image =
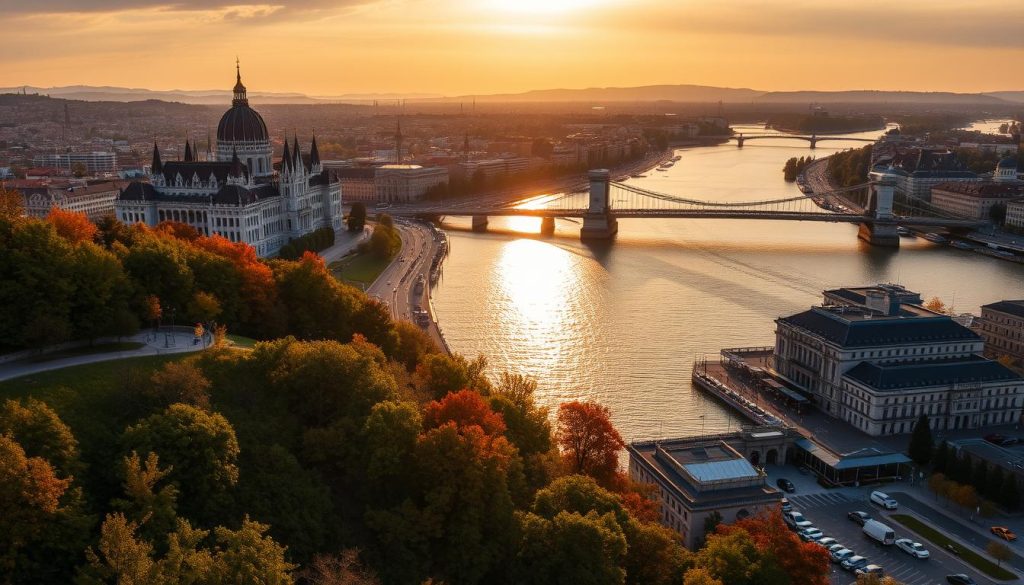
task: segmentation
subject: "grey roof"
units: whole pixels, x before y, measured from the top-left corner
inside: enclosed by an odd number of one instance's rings
[[[969,358],[904,363],[888,365],[862,362],[844,374],[844,376],[878,390],[892,390],[938,386],[962,383],[1005,381],[1024,381],[1021,377],[997,362],[976,356]]]
[[[136,182],[131,182],[126,188],[122,190],[118,196],[118,200],[147,201],[157,200],[160,199],[160,195],[152,185],[148,183]]]
[[[231,176],[233,161],[225,162],[216,161],[196,162],[172,161],[163,164],[161,173],[168,184],[173,184],[177,175],[181,175],[184,181],[189,182],[195,174],[202,181],[207,181],[212,173],[218,183],[226,182],[227,178]],[[248,174],[247,167],[241,163],[242,174]]]
[[[1024,300],[1004,300],[982,306],[983,311],[986,309],[1001,312],[1019,317],[1024,318]]]
[[[757,478],[759,474],[745,458],[686,464],[682,467],[700,482],[708,482],[733,479]]]
[[[898,463],[911,463],[910,458],[901,453],[889,452],[872,447],[865,448],[845,454],[836,454],[820,445],[814,441],[806,438],[798,438],[794,443],[826,464],[836,470],[851,469]]]
[[[249,106],[247,103],[233,103],[232,107],[224,113],[218,125],[217,132],[217,142],[260,141],[269,140],[269,134],[265,123],[261,115]]]
[[[877,317],[870,319],[850,320],[821,308],[816,308],[779,319],[778,320],[819,335],[845,348],[852,348],[902,344],[953,341],[977,341],[981,338],[969,329],[957,323],[947,316],[923,317]]]
[[[270,184],[263,184],[250,189],[239,185],[223,185],[214,195],[172,195],[161,193],[149,183],[137,182],[132,182],[119,194],[118,199],[122,200],[197,203],[244,206],[273,197],[278,197],[279,193],[276,187]]]
[[[1010,168],[1017,169],[1018,163],[1016,159],[1012,157],[1008,157],[999,161],[996,168]]]

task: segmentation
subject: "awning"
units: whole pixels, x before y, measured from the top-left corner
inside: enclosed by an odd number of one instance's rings
[[[841,470],[872,467],[891,464],[911,463],[911,459],[902,453],[883,452],[875,448],[867,448],[843,455],[837,455],[808,439],[802,438],[795,441],[796,445],[800,447],[825,464],[837,471]]]

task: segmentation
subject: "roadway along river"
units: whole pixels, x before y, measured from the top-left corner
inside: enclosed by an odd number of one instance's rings
[[[1024,298],[1024,266],[918,240],[903,240],[900,251],[872,248],[856,239],[857,226],[843,224],[725,220],[646,219],[620,220],[620,234],[611,246],[591,247],[578,241],[579,224],[559,220],[555,238],[538,238],[539,218],[491,218],[489,234],[468,233],[468,221],[454,221],[448,226],[451,252],[434,299],[438,321],[452,349],[471,357],[481,353],[488,357],[493,375],[505,369],[531,375],[539,381],[539,399],[554,409],[562,401],[591,398],[611,407],[616,425],[627,440],[726,430],[737,425],[727,412],[690,387],[692,361],[704,355],[715,357],[720,348],[774,344],[774,318],[803,310],[820,300],[823,288],[893,281],[954,304],[957,312],[979,312],[979,305],[1001,299]],[[782,167],[789,156],[824,155],[863,144],[828,140],[812,151],[803,140],[749,141],[742,150],[733,145],[678,150],[683,159],[667,172],[652,171],[630,182],[644,188],[698,199],[759,200],[800,194],[794,184],[783,182]],[[759,127],[736,128],[748,134],[763,132]],[[849,135],[874,138],[880,132]]]

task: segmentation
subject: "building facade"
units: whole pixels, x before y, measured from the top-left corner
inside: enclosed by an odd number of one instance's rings
[[[1019,231],[1024,231],[1024,198],[1008,201],[1006,207],[1006,214],[1003,225]]]
[[[931,202],[933,206],[955,216],[985,221],[990,221],[992,208],[1024,195],[1024,188],[1018,185],[1005,183],[991,182],[955,182],[953,183],[942,183],[933,187],[931,191]]]
[[[628,445],[630,477],[636,481],[655,485],[660,506],[660,523],[680,534],[686,547],[697,549],[705,536],[705,521],[716,513],[727,523],[746,518],[762,512],[777,510],[782,496],[780,492],[768,486],[765,472],[755,467],[722,437],[705,438],[696,437],[661,441],[634,442]]]
[[[419,165],[401,164],[377,166],[374,177],[377,202],[396,203],[412,202],[421,200],[429,189],[437,185],[449,182],[449,175],[447,169],[440,167],[423,167]]]
[[[978,329],[985,342],[985,354],[992,358],[1007,356],[1019,362],[1024,363],[1024,300],[1006,300],[981,306],[982,313]]]
[[[66,211],[78,212],[86,214],[90,220],[96,221],[102,217],[115,214],[115,204],[120,191],[127,183],[121,182],[103,182],[81,186],[71,186],[64,188],[47,188],[24,190],[23,192],[26,214],[32,217],[42,218],[47,216],[51,208],[57,207]]]
[[[163,162],[155,143],[148,181],[131,182],[119,195],[116,204],[116,217],[127,223],[145,223],[153,227],[164,220],[187,223],[205,235],[220,235],[234,242],[243,242],[253,246],[259,256],[273,256],[288,241],[320,228],[340,230],[342,226],[341,187],[336,178],[322,166],[315,137],[311,141],[309,157],[304,156],[297,138],[290,145],[286,138],[278,170],[272,163],[272,149],[265,122],[250,105],[238,72],[232,106],[221,118],[217,132],[216,160],[200,161],[194,145],[186,144],[183,161]]]
[[[81,164],[89,173],[111,173],[117,171],[117,155],[113,152],[106,152],[97,151],[84,153],[67,153],[38,155],[33,158],[33,165],[39,167],[50,167],[71,170],[77,165]]]
[[[945,315],[932,312],[916,304],[903,302],[910,291],[893,285],[853,288],[825,292],[825,305],[776,320],[776,341],[773,358],[775,370],[807,394],[823,413],[845,421],[871,436],[910,433],[919,415],[928,414],[932,428],[942,430],[974,428],[1019,421],[1024,403],[1024,379],[999,363],[982,357],[985,342],[979,335]],[[846,299],[846,303],[835,303],[836,296]]]

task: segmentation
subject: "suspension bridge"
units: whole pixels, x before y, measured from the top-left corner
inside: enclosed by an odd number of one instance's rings
[[[666,218],[803,221],[859,224],[859,237],[873,244],[898,247],[899,238],[897,227],[904,226],[924,229],[967,230],[980,226],[980,221],[952,215],[924,201],[895,197],[895,185],[890,182],[872,182],[828,192],[759,200],[733,201],[703,200],[662,193],[611,180],[608,170],[594,170],[589,173],[590,191],[537,197],[530,200],[504,204],[493,204],[468,201],[417,206],[393,210],[393,214],[433,219],[448,216],[470,216],[474,230],[485,230],[490,216],[521,216],[542,218],[541,233],[553,233],[555,218],[582,218],[581,239],[611,239],[617,232],[618,218]]]
[[[877,139],[875,138],[854,138],[842,136],[819,136],[815,134],[807,135],[785,134],[740,134],[729,137],[729,140],[736,141],[738,147],[743,147],[745,142],[751,140],[778,139],[794,139],[806,141],[810,143],[810,148],[815,148],[818,142],[830,140],[837,140],[874,143]]]

